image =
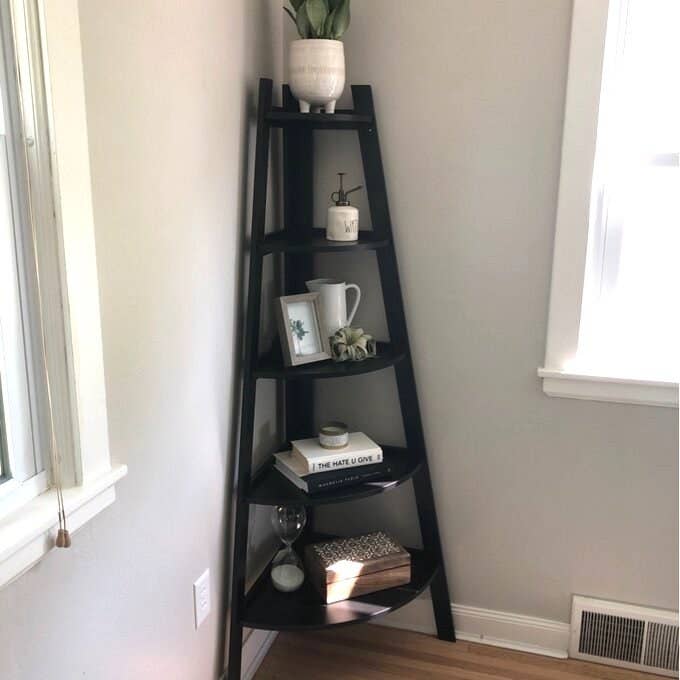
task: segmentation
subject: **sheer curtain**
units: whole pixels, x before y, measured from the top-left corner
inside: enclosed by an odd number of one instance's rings
[[[591,200],[589,242],[577,366],[580,371],[618,377],[678,381],[680,371],[680,1],[676,0],[611,0],[609,13]]]

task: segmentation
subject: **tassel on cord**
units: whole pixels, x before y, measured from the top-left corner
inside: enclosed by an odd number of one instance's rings
[[[71,546],[71,540],[70,535],[67,529],[59,529],[56,540],[56,547],[63,548],[67,548]]]

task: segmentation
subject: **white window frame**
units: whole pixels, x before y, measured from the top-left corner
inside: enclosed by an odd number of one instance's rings
[[[609,0],[574,0],[563,134],[561,170],[559,186],[545,361],[537,373],[543,380],[543,391],[550,396],[678,408],[678,383],[672,382],[632,379],[627,376],[574,373],[569,367],[577,353],[583,298],[589,226],[590,199],[595,153]]]
[[[63,460],[64,501],[70,531],[76,530],[115,500],[115,483],[127,473],[127,466],[111,462],[109,449],[103,360],[82,61],[77,0],[6,0],[12,14],[16,49],[26,51],[34,76],[42,69],[44,80],[21,73],[22,134],[35,223],[40,225],[35,242],[43,308],[42,323],[46,340],[46,362],[52,390],[56,440]],[[9,513],[0,516],[0,587],[20,575],[53,549],[57,527],[56,492],[49,489]]]

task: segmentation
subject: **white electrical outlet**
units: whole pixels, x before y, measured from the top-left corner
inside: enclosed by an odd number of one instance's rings
[[[210,573],[208,568],[194,583],[193,588],[194,603],[195,627],[197,630],[210,612],[211,608],[210,583]]]

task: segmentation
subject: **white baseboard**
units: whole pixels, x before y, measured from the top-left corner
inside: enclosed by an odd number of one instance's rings
[[[275,639],[277,635],[277,631],[257,630],[253,629],[244,641],[242,649],[242,663],[241,680],[251,680],[260,666]]]
[[[556,658],[568,658],[570,624],[562,622],[499,611],[485,609],[463,605],[451,604],[457,639],[539,654]],[[418,598],[408,605],[384,617],[377,619],[374,623],[430,634],[435,633],[431,602],[428,598]]]

